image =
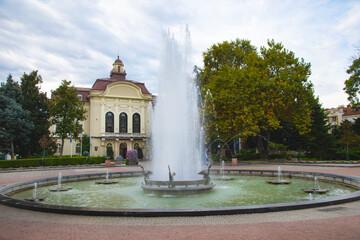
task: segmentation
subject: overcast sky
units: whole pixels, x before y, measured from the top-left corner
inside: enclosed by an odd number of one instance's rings
[[[310,80],[314,83],[315,93],[324,107],[335,107],[341,104],[347,105],[347,97],[343,90],[344,82],[348,77],[346,70],[351,63],[350,57],[355,54],[354,45],[360,44],[360,0],[341,0],[337,1],[313,0],[191,0],[168,1],[164,0],[75,0],[48,1],[44,0],[0,0],[0,81],[5,81],[10,72],[18,82],[22,74],[38,69],[43,78],[42,91],[49,93],[57,88],[63,79],[70,80],[76,87],[91,87],[97,78],[109,77],[112,65],[118,54],[125,65],[128,79],[143,82],[152,93],[156,93],[160,53],[162,49],[162,31],[167,29],[180,33],[187,23],[191,34],[192,50],[192,63],[202,67],[202,53],[214,44],[239,38],[250,40],[255,47],[265,46],[268,39],[273,39],[277,42],[282,42],[286,48],[294,52],[296,56],[312,64]]]

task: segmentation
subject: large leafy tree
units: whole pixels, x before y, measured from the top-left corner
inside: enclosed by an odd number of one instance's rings
[[[61,146],[60,157],[62,157],[64,142],[65,138],[72,136],[73,138],[77,138],[82,131],[82,126],[79,122],[85,120],[85,115],[86,111],[83,106],[83,104],[77,96],[75,87],[69,85],[72,83],[69,81],[63,80],[61,85],[54,91],[52,91],[52,97],[49,108],[51,117],[51,123],[55,126],[55,130],[54,134],[61,139]]]
[[[24,73],[21,79],[21,89],[23,97],[22,108],[30,112],[29,120],[34,124],[34,128],[29,137],[31,141],[22,149],[25,155],[29,156],[35,153],[39,153],[43,150],[39,144],[39,140],[44,136],[49,136],[49,118],[50,116],[48,106],[48,100],[45,93],[40,92],[40,86],[38,85],[42,83],[42,76],[38,75],[38,71],[33,71],[29,74]]]
[[[348,100],[354,105],[359,105],[360,103],[358,95],[360,92],[360,46],[359,44],[357,55],[354,55],[352,64],[349,67],[346,72],[350,75],[349,79],[346,80],[344,89],[345,91],[348,95]]]
[[[249,40],[237,40],[230,42],[225,42],[214,45],[204,53],[204,68],[200,73],[200,78],[203,96],[209,89],[213,97],[216,114],[216,124],[211,124],[217,126],[219,135],[224,139],[230,139],[239,133],[246,132],[253,136],[261,158],[266,159],[269,154],[270,132],[281,127],[281,122],[287,122],[292,123],[295,129],[301,134],[308,133],[311,122],[310,118],[311,108],[309,102],[314,99],[312,85],[308,80],[310,73],[310,64],[301,59],[296,58],[294,53],[284,48],[283,44],[268,40],[268,47],[261,47],[259,54],[255,47],[251,45]]]
[[[14,160],[15,152],[19,152],[20,149],[29,142],[30,139],[28,138],[29,134],[33,128],[33,124],[28,120],[29,115],[28,111],[22,109],[20,104],[13,99],[7,96],[3,90],[4,85],[1,86],[0,97],[0,151],[7,153],[11,153],[12,158]]]

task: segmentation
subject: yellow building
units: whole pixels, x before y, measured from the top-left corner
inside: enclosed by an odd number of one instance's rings
[[[153,97],[143,83],[127,80],[123,62],[118,57],[113,64],[113,68],[110,74],[110,78],[105,78],[97,79],[91,88],[77,88],[77,93],[80,100],[84,102],[84,105],[87,111],[87,117],[83,124],[83,134],[90,136],[90,156],[106,156],[106,148],[111,147],[114,152],[114,157],[122,156],[125,159],[127,151],[139,147],[143,150],[144,159],[149,158],[149,141],[151,121],[151,112]],[[71,144],[70,139],[66,139],[64,147],[63,155],[81,155],[81,146],[80,139],[72,139]]]

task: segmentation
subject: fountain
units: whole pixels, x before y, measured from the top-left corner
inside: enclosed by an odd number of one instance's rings
[[[302,189],[304,192],[309,193],[314,193],[323,194],[328,192],[330,190],[328,189],[321,189],[319,184],[318,181],[317,176],[314,176],[314,188]]]
[[[105,180],[103,181],[97,181],[94,183],[99,184],[114,184],[119,182],[117,181],[110,181],[109,178],[109,172],[108,170],[106,171]]]
[[[39,197],[37,194],[37,182],[34,183],[34,188],[32,197],[30,198],[25,198],[25,200],[29,201],[38,202],[36,201],[41,201],[45,200],[46,197]]]
[[[186,33],[184,45],[185,49],[185,54],[181,49],[180,45],[170,33],[164,33],[164,49],[161,60],[161,65],[159,83],[159,96],[156,100],[156,106],[153,115],[152,140],[152,174],[144,175],[144,181],[141,186],[146,191],[159,192],[157,193],[167,192],[192,193],[192,192],[208,190],[212,189],[214,185],[210,180],[209,172],[211,165],[206,164],[202,161],[204,153],[203,139],[199,114],[198,99],[198,91],[193,80],[188,73],[188,69],[187,59],[190,47],[190,34],[186,28]]]
[[[66,187],[62,186],[61,182],[62,180],[62,176],[61,172],[59,172],[58,177],[58,183],[57,187],[50,188],[49,191],[56,192],[63,191],[67,191],[73,188],[71,187]]]
[[[94,180],[98,180],[104,173],[95,173],[66,176],[66,182],[73,182],[74,191],[67,193],[49,193],[45,201],[41,203],[22,201],[26,197],[31,197],[28,181],[6,185],[0,188],[0,203],[6,205],[39,211],[61,213],[107,216],[157,216],[193,216],[255,213],[277,211],[284,211],[343,203],[360,199],[360,178],[328,174],[305,172],[294,172],[293,184],[279,187],[274,195],[274,188],[264,184],[263,177],[276,175],[276,170],[255,170],[231,169],[235,181],[218,181],[217,191],[210,191],[215,185],[210,178],[211,163],[204,161],[205,149],[202,144],[204,129],[199,118],[198,97],[197,90],[187,73],[186,55],[182,55],[178,44],[170,34],[165,34],[165,51],[162,58],[162,65],[159,84],[159,96],[156,100],[156,108],[153,114],[152,143],[152,162],[151,171],[147,171],[140,165],[144,178],[137,177],[140,173],[136,171],[128,171],[112,172],[110,177],[119,179],[119,184],[107,186],[104,192],[104,186],[94,184]],[[334,190],[333,185],[342,184],[347,181],[353,189],[343,189],[332,191],[326,194],[316,196],[316,201],[302,201],[304,193],[298,189],[311,187],[312,182],[301,178],[308,178],[309,174],[321,176],[331,177],[333,183],[327,185],[329,189]],[[55,184],[53,177],[33,180],[38,181],[40,186],[44,186],[40,192],[48,189],[44,185]],[[283,179],[280,166],[277,173],[278,180],[270,182],[276,184],[287,184],[291,182]],[[58,186],[49,190],[59,192],[65,189],[61,184],[61,173],[59,173]],[[240,134],[259,135],[255,133],[245,132],[236,135],[224,143],[223,147]],[[222,178],[225,178],[225,163],[222,163]],[[188,48],[189,36],[188,32],[184,47]],[[140,183],[145,194],[139,194],[139,187]],[[105,182],[109,182],[109,175],[107,171]],[[39,199],[34,191],[32,199]],[[309,192],[309,200],[314,199]]]
[[[292,181],[284,180],[281,172],[281,168],[282,167],[278,166],[278,179],[276,180],[272,180],[266,181],[267,183],[274,184],[290,184],[291,182]]]
[[[232,180],[235,178],[233,177],[225,176],[225,162],[223,159],[221,162],[221,166],[220,173],[221,177],[217,177],[214,179],[218,180],[227,181]]]

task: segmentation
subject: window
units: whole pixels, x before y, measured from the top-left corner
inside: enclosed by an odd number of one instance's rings
[[[61,151],[61,144],[58,143],[57,146],[57,153],[60,153]]]
[[[123,112],[122,114],[121,112],[119,119],[120,117],[119,125],[120,123],[119,130],[120,128],[119,132],[122,133],[127,133],[127,114]]]
[[[79,143],[76,144],[75,152],[78,154],[82,153],[81,152],[81,144]]]
[[[109,113],[106,113],[105,129],[106,132],[114,132],[114,114],[112,112],[108,112]]]
[[[336,116],[332,116],[331,118],[330,116],[330,122],[337,122],[337,117]]]
[[[83,99],[83,95],[82,94],[78,94],[77,96],[81,102]]]
[[[140,133],[140,115],[138,113],[134,113],[136,114],[133,114],[133,133]]]

